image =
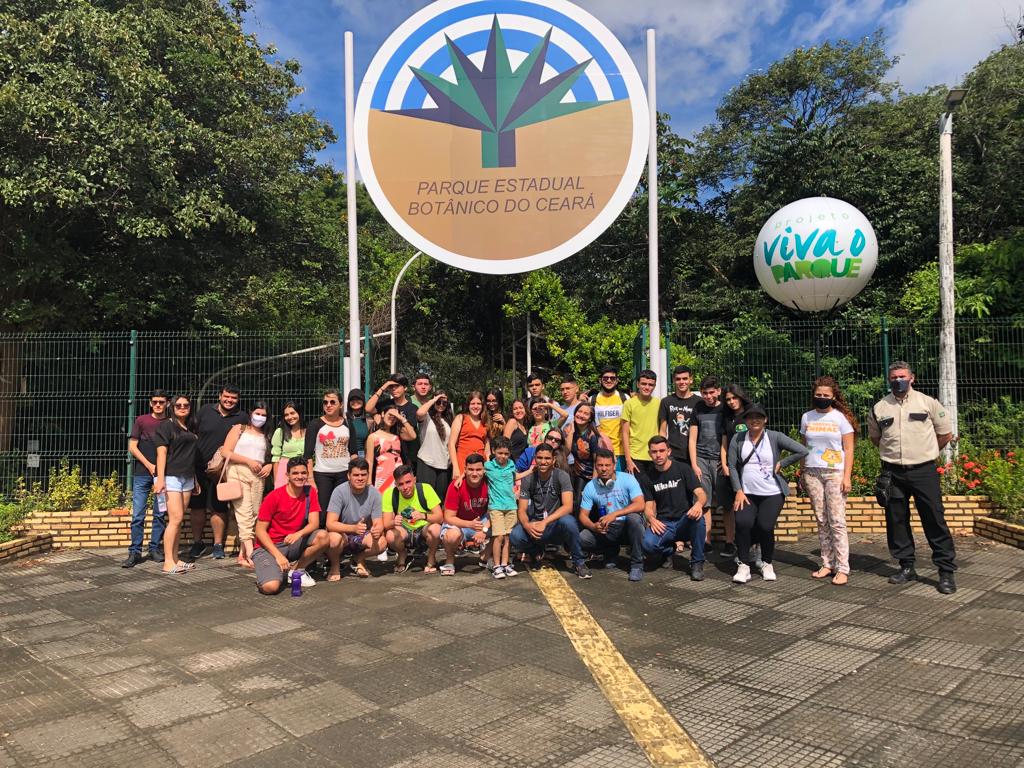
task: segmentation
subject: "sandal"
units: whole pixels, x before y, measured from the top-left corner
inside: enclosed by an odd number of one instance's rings
[[[364,564],[353,565],[353,571],[355,575],[360,578],[367,578],[371,575]]]
[[[394,570],[394,574],[401,574],[407,572],[412,565],[407,561],[404,562],[396,562]]]
[[[837,572],[831,581],[832,584],[838,586],[845,586],[848,582],[848,576],[841,572]]]
[[[438,572],[438,568],[436,565],[432,565],[428,564],[423,568],[423,573],[428,574],[433,574]]]
[[[334,573],[329,573],[327,577],[327,582],[340,582],[342,577],[339,571]]]
[[[833,575],[833,571],[830,569],[823,566],[816,571],[811,574],[812,578],[817,579],[824,579],[829,577]]]
[[[455,576],[455,568],[454,564],[450,564],[446,563],[440,567],[440,574],[443,576]]]
[[[162,570],[163,575],[176,575],[188,573],[189,571],[194,569],[194,565],[192,564],[179,561],[171,570]]]

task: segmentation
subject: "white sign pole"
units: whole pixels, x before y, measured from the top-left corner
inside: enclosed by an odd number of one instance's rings
[[[650,368],[657,374],[657,385],[654,393],[661,398],[667,392],[666,371],[660,346],[659,311],[658,194],[658,161],[657,154],[658,142],[657,129],[655,29],[647,29],[647,94],[650,113],[650,135],[648,164],[649,194],[649,351]]]
[[[354,131],[354,48],[353,33],[347,30],[344,34],[345,85],[346,186],[347,190],[347,218],[349,285],[349,348],[350,372],[349,379],[351,386],[357,387],[361,384],[360,329],[358,275],[355,148]]]

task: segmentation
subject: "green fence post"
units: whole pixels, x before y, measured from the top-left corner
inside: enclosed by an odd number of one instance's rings
[[[887,318],[883,316],[881,320],[882,344],[883,374],[883,383],[888,379],[888,370],[890,362],[890,342],[889,327]]]
[[[373,378],[372,371],[373,349],[373,340],[371,327],[365,324],[364,329],[364,392],[368,393],[373,391]]]
[[[137,352],[138,348],[137,339],[137,330],[132,330],[130,335],[129,348],[130,359],[129,364],[127,434],[130,436],[134,425],[135,415],[137,365]],[[133,485],[133,461],[130,451],[126,458],[126,469],[125,473],[126,483],[126,492],[131,493]]]

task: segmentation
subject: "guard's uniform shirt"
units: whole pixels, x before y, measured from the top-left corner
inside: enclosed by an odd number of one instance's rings
[[[869,437],[873,440],[878,440],[880,457],[883,462],[904,466],[913,466],[933,461],[938,457],[940,452],[937,435],[952,434],[952,423],[947,411],[938,400],[912,389],[902,401],[890,393],[876,404],[869,415],[868,422]]]

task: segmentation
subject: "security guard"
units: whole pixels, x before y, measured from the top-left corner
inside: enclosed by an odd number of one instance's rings
[[[891,393],[875,404],[868,418],[869,438],[879,449],[883,472],[890,473],[892,479],[885,507],[888,545],[891,555],[900,563],[900,570],[888,579],[891,584],[903,584],[916,579],[914,541],[910,525],[909,497],[913,497],[927,540],[932,549],[932,558],[939,572],[938,591],[945,595],[957,591],[953,572],[956,568],[954,544],[945,520],[936,462],[941,450],[952,438],[951,419],[940,402],[913,389],[914,375],[908,363],[896,360],[889,367],[888,377]]]

